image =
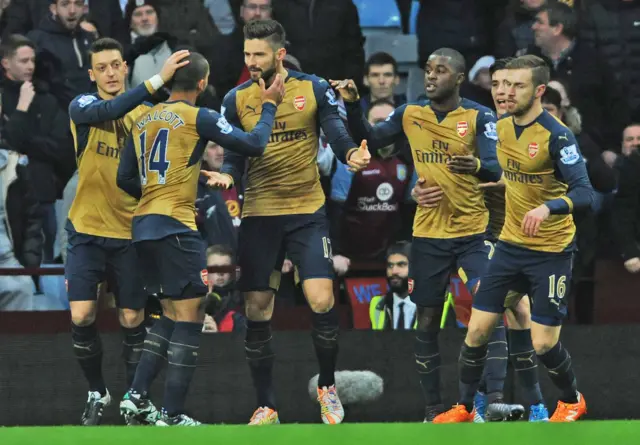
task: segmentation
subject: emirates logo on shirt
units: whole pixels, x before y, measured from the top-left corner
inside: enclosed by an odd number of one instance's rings
[[[539,150],[539,146],[537,143],[533,142],[534,143],[530,143],[528,147],[528,151],[529,157],[533,159],[537,154]]]
[[[414,280],[410,278],[408,280],[408,293],[411,295],[414,288]]]
[[[294,99],[294,107],[299,111],[303,111],[306,103],[306,100],[304,96],[296,96]]]
[[[460,121],[459,123],[458,121],[456,128],[458,133],[460,137],[464,137],[467,135],[468,129],[468,123],[465,121]]]
[[[201,279],[204,285],[207,286],[208,286],[208,273],[207,269],[202,269],[200,275],[201,275]]]

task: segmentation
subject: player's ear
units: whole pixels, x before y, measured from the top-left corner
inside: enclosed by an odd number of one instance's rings
[[[1,61],[1,65],[5,71],[5,73],[8,68],[8,64],[9,64],[7,59],[6,58],[2,58]]]
[[[54,18],[57,14],[57,7],[56,3],[51,3],[49,7],[50,12]]]
[[[88,69],[88,73],[91,81],[94,82],[96,82],[96,77],[95,79],[94,73],[92,69]]]
[[[458,73],[457,75],[456,86],[461,86],[465,79],[465,74],[463,73]]]
[[[368,77],[369,76],[365,75],[363,77],[363,85],[367,87],[370,87],[369,80],[368,82]]]
[[[123,61],[124,72],[125,76],[127,76],[129,72],[129,70],[128,65],[126,61]]]
[[[287,53],[285,48],[283,47],[281,48],[279,48],[276,52],[276,57],[278,61],[282,62],[284,59]]]
[[[546,85],[542,84],[542,85],[537,86],[535,95],[537,98],[541,98],[545,92],[546,90]]]
[[[400,82],[400,78],[398,74],[395,74],[394,77],[393,84],[394,86],[398,86]]]

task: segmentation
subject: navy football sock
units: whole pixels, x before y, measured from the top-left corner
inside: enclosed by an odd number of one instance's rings
[[[578,401],[576,376],[573,371],[571,357],[566,349],[565,350],[559,341],[557,344],[546,353],[537,356],[547,369],[549,376],[552,381],[562,392],[560,400],[566,403],[577,403]]]
[[[101,341],[94,323],[84,326],[78,326],[72,323],[72,340],[74,353],[79,363],[85,377],[89,385],[89,390],[98,392],[104,396],[106,393],[106,388],[102,372],[102,361],[103,353]]]
[[[168,367],[165,385],[163,408],[170,417],[184,413],[184,407],[188,389],[197,365],[198,353],[203,324],[190,322],[176,322],[167,353],[168,361]]]
[[[127,386],[130,387],[133,381],[142,352],[144,345],[144,340],[146,333],[144,323],[139,324],[141,325],[132,328],[122,327],[123,333],[124,334],[122,355],[125,363],[126,370]]]
[[[336,366],[338,350],[339,321],[337,311],[332,307],[327,313],[313,313],[313,324],[312,337],[314,346],[320,369],[318,383],[318,388],[327,387],[335,384],[335,379],[334,375]]]
[[[533,347],[531,336],[531,331],[529,330],[509,330],[511,351],[510,353],[511,360],[523,391],[526,402],[531,406],[536,405],[543,402],[543,399],[538,379],[538,372],[537,357]]]
[[[438,334],[438,330],[426,332],[419,330],[416,333],[414,356],[417,370],[426,405],[430,406],[442,404],[440,392],[440,372],[441,358],[439,353]]]
[[[136,371],[133,381],[130,388],[133,392],[141,395],[145,395],[162,367],[167,360],[167,352],[172,335],[174,330],[175,322],[167,317],[163,316],[156,321],[146,336],[143,349]]]
[[[271,334],[270,321],[255,321],[247,320],[246,324],[245,349],[246,358],[249,366],[254,386],[256,390],[258,407],[267,407],[276,410],[275,397],[272,380],[272,373],[275,356],[271,346],[272,335]]]
[[[504,383],[506,378],[508,359],[508,351],[506,337],[506,330],[501,317],[489,340],[487,357],[483,373],[483,379],[485,383],[486,393],[488,397],[488,404],[496,400],[503,398]]]
[[[471,347],[463,343],[459,358],[459,376],[460,404],[465,406],[468,412],[471,412],[473,408],[473,399],[477,390],[482,374],[487,355],[488,345],[483,345],[476,347]]]

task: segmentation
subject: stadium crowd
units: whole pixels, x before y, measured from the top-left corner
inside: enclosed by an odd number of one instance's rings
[[[178,49],[194,49],[210,60],[209,86],[198,100],[198,105],[219,110],[227,92],[250,78],[243,60],[243,24],[255,19],[275,18],[285,27],[288,39],[285,67],[331,79],[354,79],[362,92],[361,104],[371,124],[385,120],[396,107],[419,98],[410,96],[396,58],[386,52],[365,53],[365,35],[369,31],[360,27],[359,14],[381,1],[309,0],[8,0],[0,1],[1,67],[0,221],[0,267],[35,267],[65,262],[65,222],[77,185],[76,165],[68,112],[71,99],[94,88],[87,74],[89,66],[88,48],[98,37],[115,37],[124,47],[129,69],[127,83],[132,88],[159,71],[169,56]],[[575,281],[592,272],[595,255],[618,255],[630,273],[640,273],[640,216],[638,179],[640,171],[640,44],[640,0],[475,0],[420,1],[417,11],[412,0],[398,0],[392,5],[402,18],[398,33],[417,34],[416,64],[423,69],[428,56],[437,48],[451,47],[463,53],[469,71],[460,95],[493,109],[489,68],[498,58],[526,54],[540,55],[551,65],[552,81],[543,99],[544,107],[563,121],[577,137],[595,188],[614,191],[600,194],[591,211],[577,216],[579,253],[575,266]],[[362,262],[379,263],[383,272],[388,248],[398,241],[409,241],[416,204],[410,194],[416,180],[408,147],[391,145],[380,151],[365,170],[354,174],[337,159],[323,136],[318,151],[318,166],[328,204],[334,269],[339,278],[354,272]],[[242,186],[223,191],[211,190],[203,183],[196,202],[198,227],[208,246],[208,265],[234,265],[243,199]],[[233,274],[211,274],[205,328],[209,332],[243,329],[242,300],[234,289]],[[36,310],[48,307],[41,277],[0,276],[0,311]],[[282,271],[288,279],[283,282],[278,298],[293,305],[302,301],[292,262],[286,259]],[[205,169],[220,171],[226,149],[210,141],[205,153]],[[411,328],[413,315],[410,299],[395,302],[407,316],[396,317],[392,327]],[[389,266],[390,281],[398,274],[398,266]],[[157,101],[168,98],[169,91],[158,91]],[[374,329],[386,324],[371,316]],[[379,297],[371,306],[381,305]]]

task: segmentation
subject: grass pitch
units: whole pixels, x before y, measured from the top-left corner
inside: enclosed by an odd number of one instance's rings
[[[186,445],[214,444],[229,445],[328,445],[346,444],[387,445],[397,444],[478,445],[491,445],[506,444],[529,445],[578,444],[583,445],[608,443],[612,445],[630,445],[640,443],[640,421],[583,421],[571,424],[533,424],[525,422],[484,424],[430,425],[415,423],[361,424],[346,424],[335,426],[294,424],[258,427],[250,427],[242,425],[221,425],[177,428],[143,427],[75,427],[71,426],[55,427],[20,427],[0,429],[0,445],[24,444],[53,445],[114,445],[119,444]]]

